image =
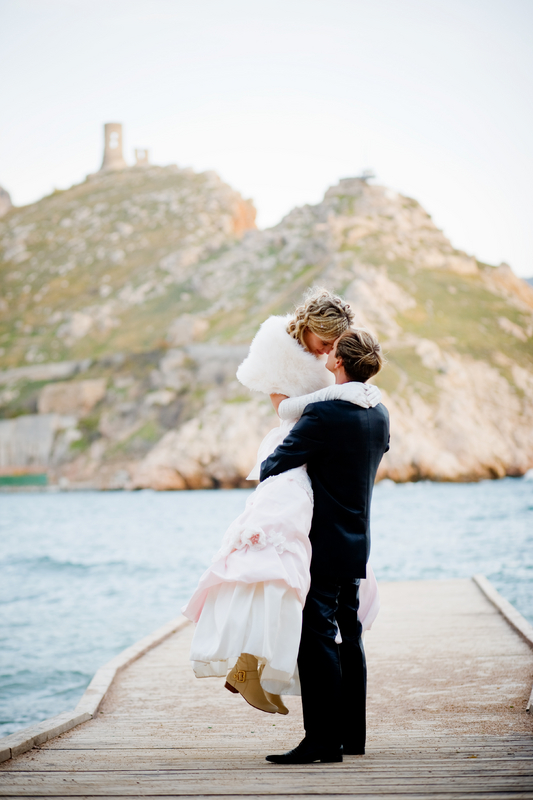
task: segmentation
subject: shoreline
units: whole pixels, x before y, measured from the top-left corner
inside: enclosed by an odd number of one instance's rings
[[[80,492],[118,493],[122,492],[126,493],[151,492],[163,493],[207,491],[211,492],[230,491],[237,489],[251,490],[257,486],[258,481],[250,481],[250,486],[218,486],[191,488],[170,488],[160,489],[144,488],[112,487],[102,488],[94,485],[70,486],[55,484],[48,485],[0,486],[0,494],[18,494],[31,493],[54,494]],[[486,482],[499,482],[507,479],[521,481],[533,481],[533,468],[520,475],[514,475],[496,476],[488,478],[480,478],[476,480],[434,480],[429,478],[401,481],[395,481],[387,477],[382,478],[376,481],[375,486],[400,486],[424,484],[455,485],[474,485]]]

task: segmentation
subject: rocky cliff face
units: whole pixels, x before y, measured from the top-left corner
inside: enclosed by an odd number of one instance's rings
[[[254,462],[259,441],[276,419],[266,399],[253,397],[235,381],[235,370],[260,322],[269,314],[289,312],[307,286],[318,282],[342,294],[352,303],[358,324],[368,326],[380,336],[389,363],[377,379],[391,413],[392,445],[379,474],[397,480],[421,479],[462,480],[521,474],[533,466],[533,289],[506,266],[490,267],[455,249],[416,201],[357,179],[347,179],[328,190],[321,204],[295,209],[277,227],[264,231],[253,230],[253,208],[215,177],[154,168],[151,179],[170,183],[160,191],[144,183],[145,200],[119,181],[147,181],[146,173],[134,170],[83,184],[83,203],[73,188],[66,213],[65,197],[51,196],[27,210],[9,214],[1,224],[10,294],[5,303],[4,366],[0,396],[4,417],[41,412],[76,421],[57,435],[58,450],[50,449],[48,468],[54,479],[81,485],[169,488],[242,485]],[[81,384],[75,391],[49,386],[61,365],[38,364],[57,352],[73,366],[67,381]],[[15,299],[23,324],[15,328]]]

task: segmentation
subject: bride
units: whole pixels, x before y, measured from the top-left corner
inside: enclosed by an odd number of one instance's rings
[[[182,613],[197,624],[192,642],[190,658],[196,677],[226,677],[226,689],[240,693],[254,707],[272,713],[289,713],[279,695],[300,693],[297,671],[297,660],[301,631],[302,612],[310,581],[311,546],[308,538],[313,512],[313,496],[311,482],[304,466],[271,477],[259,484],[248,498],[244,511],[228,528],[219,550]],[[352,382],[340,385],[331,385],[333,379],[321,357],[331,351],[334,341],[352,324],[354,316],[348,304],[326,290],[318,288],[309,292],[304,302],[293,315],[269,317],[261,326],[251,345],[249,354],[237,371],[238,380],[249,389],[270,395],[281,421],[265,438],[259,448],[257,463],[248,478],[258,480],[261,463],[285,437],[310,402],[335,399],[347,400],[364,407],[376,406],[380,400],[380,391],[371,385]],[[377,586],[372,570],[368,567],[367,578],[361,581],[359,617],[364,630],[370,628],[379,608]]]

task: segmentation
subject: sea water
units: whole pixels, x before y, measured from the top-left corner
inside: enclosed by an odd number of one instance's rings
[[[242,510],[250,490],[159,492],[0,493],[0,618],[0,737],[75,706],[97,668],[135,641],[178,615],[217,548],[227,526]],[[373,503],[371,559],[378,581],[457,578],[482,573],[533,623],[533,480],[508,479],[472,484],[441,484],[425,482],[399,485],[384,481],[376,486]]]

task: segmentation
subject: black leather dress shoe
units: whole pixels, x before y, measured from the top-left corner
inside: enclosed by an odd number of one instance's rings
[[[277,755],[270,755],[266,757],[266,761],[279,764],[304,764],[319,761],[323,763],[343,762],[343,754],[342,747],[334,748],[323,746],[313,745],[305,741],[305,738],[297,747],[283,754]]]

